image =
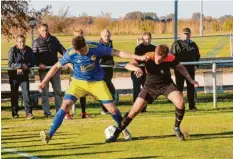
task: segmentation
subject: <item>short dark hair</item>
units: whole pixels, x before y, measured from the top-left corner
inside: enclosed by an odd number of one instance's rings
[[[150,36],[148,37],[152,38],[152,36],[150,32],[145,32],[141,35],[144,36]]]
[[[25,40],[26,39],[24,35],[20,34],[16,36],[16,40],[19,38],[21,38]]]
[[[78,50],[82,48],[86,45],[85,38],[82,36],[75,36],[72,40],[72,48],[73,46],[74,50]]]
[[[167,57],[169,52],[169,49],[167,45],[163,44],[159,45],[155,48],[157,49],[154,51],[158,53],[158,55],[165,57]]]

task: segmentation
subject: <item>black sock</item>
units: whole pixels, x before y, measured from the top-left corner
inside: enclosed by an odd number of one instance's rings
[[[82,113],[86,113],[86,97],[81,97],[80,100],[81,109]]]
[[[121,122],[121,124],[120,129],[123,130],[129,125],[132,120],[132,118],[128,117],[128,111],[124,116]]]
[[[176,115],[175,123],[174,127],[180,127],[180,125],[184,116],[185,112],[185,108],[181,109],[180,109],[176,107],[175,113]]]
[[[116,130],[113,135],[116,137],[118,137],[123,130],[129,125],[132,120],[129,116],[128,118],[128,111],[124,116],[121,122],[121,124]]]

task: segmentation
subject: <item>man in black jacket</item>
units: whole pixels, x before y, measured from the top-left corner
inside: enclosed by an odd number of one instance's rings
[[[15,70],[12,70],[8,71],[9,77],[9,81],[11,88],[11,100],[12,114],[13,118],[17,118],[19,117],[18,112],[18,92],[19,86],[21,87],[25,109],[27,119],[31,119],[34,118],[32,114],[32,108],[30,104],[29,91],[29,76],[28,76],[30,72],[29,69],[33,64],[33,52],[31,48],[25,45],[26,38],[22,35],[18,35],[16,38],[16,45],[9,50],[8,57],[8,66]]]
[[[37,39],[33,41],[33,53],[35,54],[37,67],[38,65],[39,67],[39,72],[40,80],[42,81],[46,75],[48,71],[49,70],[45,67],[52,66],[58,61],[58,57],[57,53],[59,52],[62,56],[64,54],[66,50],[60,43],[57,38],[49,33],[49,29],[47,24],[41,24],[39,28],[40,35]],[[55,103],[56,111],[58,111],[62,103],[61,83],[60,80],[60,72],[58,71],[50,80],[51,83],[54,91]],[[49,84],[48,82],[46,86],[42,91],[42,103],[45,117],[50,117],[51,115],[50,109],[49,106]]]
[[[148,52],[152,52],[155,51],[155,46],[151,44],[151,41],[152,37],[150,32],[145,32],[142,34],[142,38],[143,42],[136,47],[135,50],[135,54],[138,55],[143,55]],[[142,76],[138,78],[135,76],[135,72],[131,72],[131,78],[133,82],[133,101],[134,103],[139,94],[141,90],[141,86],[143,87],[145,83],[146,79],[146,75],[145,68],[146,67],[142,66],[140,67],[143,71],[144,72]],[[147,109],[146,105],[142,111],[142,112],[146,112],[146,107]]]
[[[104,81],[106,82],[107,86],[111,93],[114,100],[115,100],[115,88],[112,82],[113,73],[113,69],[114,61],[113,56],[103,56],[101,60],[100,59],[100,63],[101,65],[110,66],[108,67],[102,67],[104,71]],[[101,32],[101,38],[99,42],[102,45],[108,47],[113,48],[113,41],[109,38],[111,38],[111,34],[109,30],[105,29]],[[104,114],[108,113],[107,109],[102,105],[102,114]]]
[[[199,61],[200,57],[199,49],[195,42],[194,42],[190,39],[191,37],[191,31],[189,28],[185,28],[182,30],[181,39],[176,41],[172,44],[171,50],[170,52],[175,55],[177,59],[181,62],[186,62]],[[187,89],[187,94],[189,105],[189,109],[192,110],[197,110],[195,103],[195,89],[193,85],[187,80],[186,79]],[[177,86],[180,92],[182,92],[184,87],[184,82],[185,78],[177,71],[175,71],[176,83]],[[195,79],[195,65],[184,65],[190,75],[192,79]]]

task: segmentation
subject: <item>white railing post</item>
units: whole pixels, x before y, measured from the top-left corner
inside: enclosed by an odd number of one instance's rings
[[[230,56],[233,57],[233,52],[232,39],[233,37],[231,33],[230,36]]]
[[[212,70],[213,84],[213,108],[216,109],[217,107],[217,94],[216,79],[216,64],[214,61],[212,65]]]
[[[72,106],[72,116],[75,116],[76,114],[76,106],[75,102]],[[80,102],[80,104],[81,104],[81,103]]]

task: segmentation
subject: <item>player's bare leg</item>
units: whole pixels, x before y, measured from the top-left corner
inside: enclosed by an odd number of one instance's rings
[[[128,117],[132,119],[138,115],[136,114],[139,114],[147,104],[148,102],[145,100],[139,97],[137,97],[137,98],[131,109],[128,114]]]

